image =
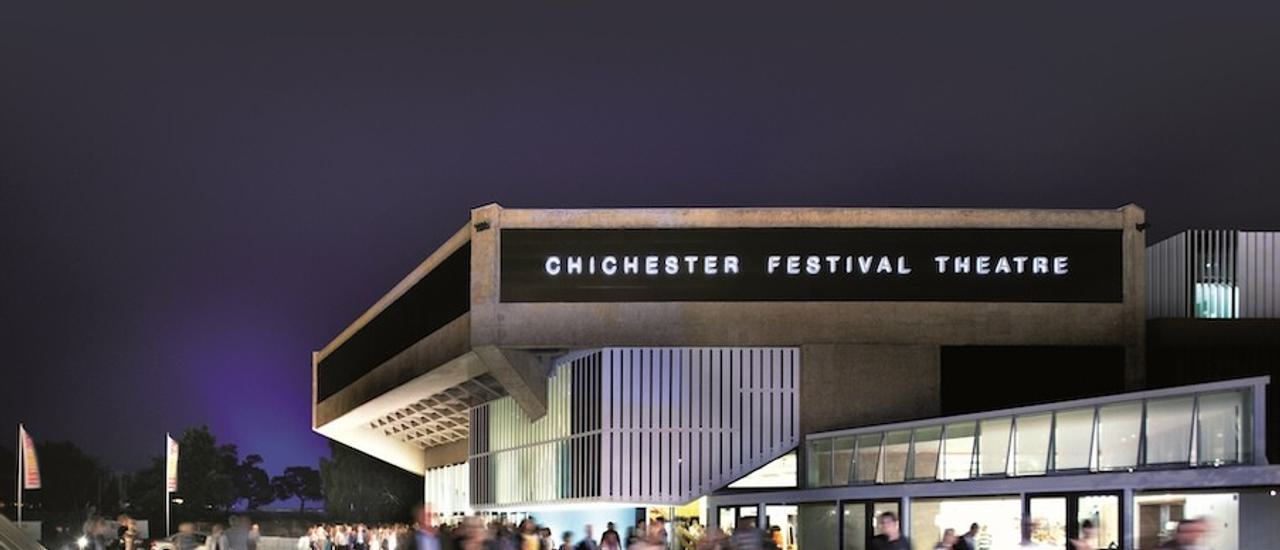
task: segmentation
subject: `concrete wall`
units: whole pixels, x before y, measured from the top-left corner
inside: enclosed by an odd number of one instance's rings
[[[857,426],[940,415],[940,351],[937,346],[917,345],[836,345],[821,344],[801,346],[801,434]]]
[[[1269,491],[1240,492],[1239,512],[1238,516],[1239,526],[1238,538],[1241,550],[1271,550],[1280,545],[1280,496],[1271,496]]]
[[[617,346],[802,346],[802,432],[939,415],[941,345],[1017,345],[1122,346],[1126,354],[1126,387],[1142,387],[1146,306],[1145,235],[1138,229],[1145,212],[1132,205],[1113,210],[849,209],[836,208],[527,210],[488,205],[472,211],[472,225],[487,224],[490,229],[473,235],[472,344],[511,348],[564,349]],[[661,302],[639,303],[499,303],[500,228],[647,228],[773,227],[1012,228],[1110,229],[1123,231],[1124,301],[1117,303],[854,302]]]
[[[367,421],[444,387],[456,378],[445,371],[476,375],[487,372],[498,378],[533,418],[540,416],[538,399],[545,401],[545,389],[519,377],[520,365],[508,356],[516,350],[550,352],[610,346],[792,346],[802,348],[801,432],[933,416],[939,414],[941,345],[1046,345],[1123,346],[1126,352],[1126,386],[1142,387],[1145,346],[1146,289],[1144,211],[1133,205],[1111,210],[774,208],[537,210],[507,209],[493,203],[472,210],[470,223],[328,346],[316,353],[315,361],[322,359],[457,246],[471,243],[471,310],[463,319],[433,334],[315,407],[313,424],[318,432],[366,450],[418,473],[427,462],[439,462],[408,446],[373,443]],[[500,235],[503,228],[678,228],[800,227],[1105,229],[1123,231],[1124,301],[1119,303],[853,302],[500,303]]]

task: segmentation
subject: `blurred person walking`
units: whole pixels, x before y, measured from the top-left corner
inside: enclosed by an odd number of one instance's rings
[[[240,516],[231,516],[228,520],[228,528],[225,533],[227,546],[228,550],[250,550],[249,546],[250,542],[250,527],[248,518]]]
[[[957,541],[955,530],[951,528],[947,528],[944,532],[942,538],[936,546],[935,544],[935,550],[952,550]]]
[[[224,528],[221,524],[215,524],[211,529],[208,537],[206,541],[206,550],[229,550],[227,539]]]
[[[618,532],[615,530],[611,529],[604,532],[600,542],[600,550],[622,550],[622,544]]]
[[[593,529],[592,525],[588,524],[584,526],[584,538],[575,546],[574,550],[598,550],[599,546],[593,535]]]
[[[912,546],[909,539],[901,535],[899,522],[896,514],[889,512],[883,512],[878,519],[878,523],[881,534],[874,537],[871,542],[870,550],[911,550]]]
[[[1208,529],[1208,523],[1202,518],[1182,519],[1177,525],[1173,538],[1157,548],[1164,550],[1210,550],[1205,541]]]
[[[970,525],[969,530],[963,535],[956,540],[953,546],[953,550],[977,550],[977,537],[980,531],[980,525],[975,522]]]
[[[358,524],[355,529],[354,535],[351,542],[353,550],[368,550],[369,534],[364,524]]]
[[[415,505],[413,515],[415,522],[410,543],[410,550],[442,550],[442,546],[438,533],[434,527],[433,528],[430,508],[424,505]]]
[[[174,539],[175,550],[194,550],[201,544],[195,532],[195,527],[193,523],[189,522],[183,522],[178,525],[178,532]]]
[[[1081,531],[1079,538],[1070,540],[1069,543],[1072,550],[1094,550],[1093,542],[1097,537],[1097,530],[1092,521],[1086,519],[1080,526]]]
[[[349,539],[346,526],[344,525],[340,525],[334,528],[333,542],[335,550],[349,550]],[[241,550],[233,548],[232,550]]]

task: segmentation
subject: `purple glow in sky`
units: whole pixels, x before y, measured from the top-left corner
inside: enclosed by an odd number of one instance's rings
[[[1280,203],[1280,22],[1273,7],[1204,6],[1192,11],[1167,3],[1099,14],[1077,4],[1018,4],[996,13],[974,13],[971,5],[917,6],[908,13],[873,13],[853,2],[830,6],[580,3],[444,6],[342,3],[156,4],[34,2],[0,9],[0,373],[0,427],[23,420],[39,440],[72,440],[113,468],[133,469],[161,450],[163,433],[206,422],[219,437],[265,457],[271,472],[327,454],[324,440],[309,431],[310,352],[320,348],[466,221],[468,208],[495,200],[509,206],[773,205],[1111,207],[1133,201],[1148,209],[1154,239],[1188,227],[1280,228],[1275,206]]]

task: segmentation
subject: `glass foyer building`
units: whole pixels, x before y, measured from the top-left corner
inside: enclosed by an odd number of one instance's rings
[[[1191,244],[1146,248],[1143,210],[1131,205],[1112,210],[859,209],[832,208],[620,209],[573,210],[509,209],[493,204],[473,209],[470,221],[360,318],[313,356],[313,428],[326,436],[424,476],[425,497],[439,513],[531,513],[557,530],[580,530],[584,523],[632,525],[647,514],[686,517],[731,529],[743,521],[778,527],[787,548],[865,549],[878,514],[895,510],[919,548],[932,548],[943,529],[982,524],[982,549],[1030,543],[1062,546],[1086,518],[1099,527],[1095,547],[1153,548],[1181,517],[1214,517],[1217,548],[1263,548],[1252,541],[1279,541],[1280,499],[1270,494],[1280,483],[1280,469],[1268,463],[1267,399],[1276,335],[1260,304],[1274,296],[1274,241],[1237,231],[1232,247],[1204,248],[1195,232],[1173,238]],[[1256,320],[1229,318],[1244,311],[1261,311]],[[1244,331],[1220,324],[1253,321]]]

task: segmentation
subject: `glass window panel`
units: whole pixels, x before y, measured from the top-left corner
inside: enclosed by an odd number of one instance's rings
[[[719,527],[727,533],[731,533],[736,526],[737,516],[737,507],[720,507],[718,517],[719,523]]]
[[[856,459],[855,467],[856,471],[856,482],[872,483],[876,481],[879,464],[882,434],[876,433],[859,436],[857,440]]]
[[[930,498],[912,498],[910,506],[910,536],[917,550],[933,549],[935,541],[940,541],[946,529],[955,529],[960,536],[967,532],[971,523],[979,522],[979,532],[973,541],[975,547],[981,550],[1013,550],[1021,547],[1022,531],[1022,499],[1016,496],[1008,497],[949,498],[944,499]]]
[[[1101,549],[1120,547],[1120,498],[1116,496],[1104,495],[1100,496],[1085,496],[1079,497],[1077,511],[1077,525],[1082,526],[1087,522],[1094,526],[1092,530],[1081,529],[1078,535],[1089,547]]]
[[[783,487],[796,488],[798,484],[798,467],[797,452],[793,450],[787,453],[728,485],[729,488],[737,489],[748,488],[778,488]]]
[[[1011,418],[1004,418],[982,420],[980,424],[979,451],[979,459],[980,475],[1003,475],[1007,473],[1007,465],[1011,427]]]
[[[1145,434],[1145,464],[1189,464],[1191,443],[1194,400],[1193,396],[1162,399],[1154,399],[1147,402]]]
[[[1030,517],[1028,523],[1028,535],[1033,546],[1037,548],[1066,548],[1067,535],[1066,531],[1067,519],[1067,499],[1063,497],[1032,497],[1029,503]]]
[[[832,445],[832,440],[828,438],[809,441],[808,458],[808,486],[817,487],[827,486],[831,484],[831,473],[832,465],[831,461]]]
[[[1089,468],[1094,424],[1094,408],[1087,408],[1057,412],[1054,430],[1054,468],[1059,471]]]
[[[778,547],[783,549],[796,548],[797,523],[798,507],[790,505],[767,505],[765,509],[765,520],[759,527],[766,529],[777,527],[780,531],[776,534],[782,538]]]
[[[1103,470],[1112,470],[1129,468],[1136,465],[1137,459],[1142,410],[1142,402],[1132,402],[1105,406],[1099,409],[1097,450],[1098,454],[1098,469]]]
[[[942,474],[943,479],[948,480],[968,479],[972,476],[973,454],[975,442],[976,422],[968,422],[947,425],[944,437],[944,448]]]
[[[836,550],[837,542],[837,529],[836,506],[834,502],[824,502],[820,503],[806,503],[797,505],[796,540],[795,550]]]
[[[920,427],[915,430],[913,441],[912,479],[921,480],[937,478],[938,459],[942,426]]]
[[[1052,413],[1042,413],[1030,415],[1023,415],[1016,418],[1015,453],[1015,475],[1038,475],[1046,472],[1052,419]]]
[[[853,459],[854,443],[854,439],[852,436],[835,438],[833,453],[833,474],[832,485],[845,485],[851,483],[851,471]]]
[[[846,503],[842,505],[843,550],[866,550],[868,536],[867,535],[866,503]]]
[[[1241,462],[1243,454],[1241,445],[1242,423],[1245,403],[1241,392],[1224,392],[1199,396],[1198,417],[1198,463],[1206,465],[1214,465],[1231,464]]]
[[[899,483],[905,480],[911,437],[911,430],[901,430],[887,433],[885,437],[884,452],[884,465],[882,483]]]
[[[899,508],[899,503],[895,501],[879,501],[873,503],[873,513],[872,524],[875,535],[884,534],[880,531],[879,524],[879,520],[880,516],[887,512],[894,514],[894,517],[901,518],[901,514]]]

